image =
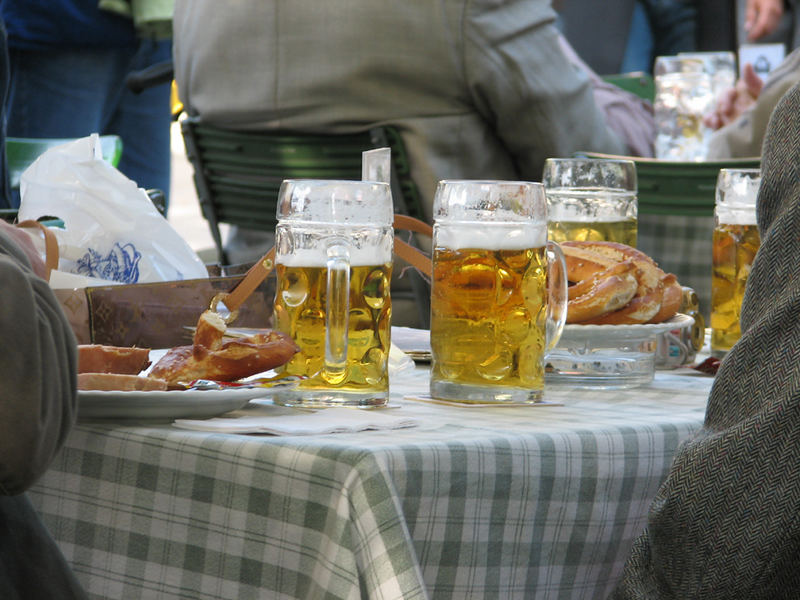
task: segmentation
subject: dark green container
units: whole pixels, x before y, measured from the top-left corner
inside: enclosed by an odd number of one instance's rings
[[[638,191],[638,214],[697,216],[713,216],[717,176],[721,168],[760,168],[760,157],[732,159],[722,161],[682,162],[633,157],[616,156],[587,152],[580,155],[593,158],[626,158],[634,161],[637,169]]]

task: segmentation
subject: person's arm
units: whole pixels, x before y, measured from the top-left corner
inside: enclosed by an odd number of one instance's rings
[[[706,126],[714,130],[719,129],[739,118],[745,111],[755,104],[762,90],[764,83],[751,64],[747,62],[744,66],[742,76],[733,87],[723,92],[718,99],[712,112],[704,117],[704,122]]]
[[[621,154],[628,152],[625,144],[609,127],[595,102],[589,77],[573,66],[561,49],[557,30],[553,24],[555,15],[546,1],[519,1],[502,3],[478,2],[470,4],[464,27],[465,49],[464,61],[468,88],[475,106],[510,151],[522,176],[535,180],[540,179],[545,158],[569,156],[579,150]]]
[[[617,86],[605,81],[590,68],[577,54],[563,35],[559,35],[559,41],[562,49],[569,60],[589,77],[592,87],[595,102],[603,114],[610,129],[616,133],[627,146],[627,153],[633,156],[652,157],[654,153],[654,143],[656,132],[654,113],[652,104]]]
[[[4,223],[0,227],[0,347],[0,494],[11,495],[22,493],[44,472],[63,443],[74,421],[76,413],[77,344],[74,335],[60,306],[48,284],[32,270],[30,257],[20,244],[12,238],[11,227]]]
[[[747,39],[751,42],[756,41],[762,37],[771,33],[777,28],[784,13],[784,0],[747,0],[745,18],[745,30],[747,33]]]

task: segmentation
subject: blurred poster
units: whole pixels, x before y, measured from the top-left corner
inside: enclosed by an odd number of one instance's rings
[[[747,44],[740,46],[738,53],[739,57],[739,74],[741,75],[743,68],[746,63],[752,64],[756,72],[762,79],[766,79],[766,76],[783,61],[786,52],[784,44],[780,43],[773,44]]]

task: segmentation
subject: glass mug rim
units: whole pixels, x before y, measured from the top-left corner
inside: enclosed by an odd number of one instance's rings
[[[669,83],[674,80],[682,80],[686,81],[701,80],[707,80],[711,82],[713,78],[711,74],[704,70],[681,70],[677,71],[668,71],[654,76],[654,82],[658,88],[659,83]]]
[[[653,60],[653,75],[656,76],[677,72],[701,72],[704,65],[704,57],[700,56],[698,52],[689,52],[667,55],[658,55]],[[682,68],[685,66],[697,66],[701,67],[701,71],[677,71],[671,69]]]
[[[743,208],[755,209],[757,199],[758,191],[760,187],[762,174],[760,168],[721,168],[719,171],[715,188],[715,208],[725,207],[731,209],[738,207]],[[747,180],[755,186],[754,194],[751,196],[746,196],[731,189],[732,184],[736,180]]]
[[[454,184],[499,185],[507,185],[511,186],[518,185],[541,185],[541,183],[532,181],[522,180],[509,180],[487,179],[443,179],[438,182],[438,186]]]
[[[630,159],[620,158],[576,157],[552,157],[546,159],[543,167],[542,182],[546,191],[570,189],[604,189],[638,193],[638,174],[635,161]],[[594,177],[588,177],[582,171],[576,174],[582,179],[598,179],[598,181],[590,184],[582,182],[558,185],[553,183],[548,184],[548,179],[560,172],[561,167],[600,167],[604,166],[619,167],[620,173],[617,184],[612,186],[604,185],[600,180],[600,174]]]
[[[609,164],[622,164],[635,168],[636,164],[634,160],[622,158],[580,157],[552,157],[545,159],[545,165],[549,163],[586,163]]]
[[[311,223],[320,225],[349,226],[390,226],[394,219],[394,210],[390,184],[386,182],[374,181],[329,179],[298,179],[284,179],[279,189],[276,216],[280,223]],[[336,197],[329,197],[337,189],[342,193]],[[305,193],[295,194],[303,185],[306,189]],[[358,192],[353,196],[348,196],[346,192]],[[372,210],[364,210],[367,206]]]
[[[546,196],[543,184],[531,181],[450,179],[441,181],[437,184],[433,204],[433,215],[434,227],[453,224],[510,225],[518,226],[528,224],[535,225],[546,224]],[[474,197],[451,201],[447,191],[448,188],[453,189],[463,188],[468,191],[477,192]],[[503,192],[504,190],[522,192],[514,196],[492,196],[493,192]],[[488,201],[486,205],[481,204]]]
[[[723,174],[731,174],[752,175],[761,176],[761,168],[739,168],[723,167],[725,168],[720,168],[718,176],[718,182]]]

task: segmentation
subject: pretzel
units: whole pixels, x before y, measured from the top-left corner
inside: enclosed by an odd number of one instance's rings
[[[672,317],[680,307],[682,290],[674,274],[663,273],[654,260],[636,248],[614,242],[578,241],[561,242],[567,265],[567,275],[570,282],[574,282],[570,289],[567,318],[567,323],[602,324],[636,324],[661,322]],[[627,277],[619,277],[620,273],[630,273],[629,264],[634,267],[636,285],[634,293],[623,304],[622,300],[629,293],[630,281]],[[598,310],[604,304],[609,310]],[[583,310],[587,306],[591,306],[593,310]]]
[[[162,391],[167,390],[167,382],[158,378],[145,377],[134,374],[124,374],[104,372],[85,372],[77,374],[77,389],[84,391]]]
[[[151,369],[147,376],[166,380],[169,385],[174,386],[185,384],[200,379],[229,382],[272,369],[287,362],[299,349],[293,340],[285,334],[272,330],[223,342],[226,327],[223,320],[214,311],[205,311],[198,320],[192,345],[171,348]]]
[[[80,344],[78,348],[78,373],[111,373],[136,375],[150,365],[149,354],[150,348],[123,347],[95,344]]]
[[[636,268],[632,261],[625,261],[620,263],[613,264],[599,272],[581,280],[576,284],[569,287],[568,294],[567,322],[572,323],[585,321],[622,308],[630,302],[637,290]]]
[[[663,294],[660,310],[648,323],[660,323],[670,318],[676,314],[680,308],[682,302],[683,290],[674,274],[669,273],[662,276]]]

